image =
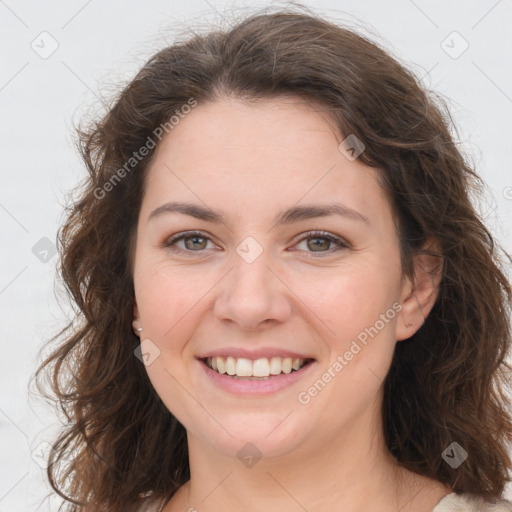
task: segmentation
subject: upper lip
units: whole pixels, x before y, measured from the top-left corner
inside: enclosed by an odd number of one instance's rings
[[[315,359],[310,356],[278,348],[270,348],[260,348],[255,350],[251,350],[240,348],[224,348],[213,350],[198,356],[198,359],[204,359],[210,357],[223,357],[244,358],[254,360],[265,358],[279,357],[283,358],[287,357],[303,359]]]

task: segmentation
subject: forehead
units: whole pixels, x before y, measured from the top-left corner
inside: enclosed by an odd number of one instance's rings
[[[341,201],[349,207],[367,212],[370,218],[372,207],[390,209],[384,192],[378,183],[376,170],[366,166],[357,160],[351,161],[337,148],[343,137],[337,130],[334,121],[325,107],[293,97],[282,97],[251,102],[225,98],[196,106],[166,135],[158,147],[146,178],[146,201],[154,207],[157,203],[177,199],[200,201],[223,210],[236,207],[242,216],[251,206],[261,213],[302,202],[311,203]]]
[[[245,100],[226,98],[198,105],[177,124],[158,147],[157,153],[172,154],[176,163],[184,159],[188,162],[208,156],[214,158],[216,162],[230,163],[233,157],[243,162],[239,170],[244,171],[246,165],[258,170],[256,158],[261,156],[267,162],[272,159],[279,161],[286,159],[293,162],[301,160],[307,152],[314,151],[307,160],[312,160],[329,145],[336,144],[335,125],[325,107],[307,102],[299,98],[285,96],[271,99]],[[193,144],[194,154],[186,154]]]

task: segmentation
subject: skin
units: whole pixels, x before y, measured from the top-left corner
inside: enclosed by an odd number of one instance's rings
[[[197,106],[164,138],[149,169],[138,223],[134,267],[135,301],[133,326],[142,340],[150,339],[160,354],[146,368],[150,380],[166,406],[187,429],[191,478],[164,508],[165,512],[194,509],[201,511],[264,510],[268,512],[306,508],[309,512],[343,510],[429,512],[451,488],[400,468],[384,446],[380,413],[384,379],[390,366],[396,342],[410,337],[421,325],[435,301],[439,279],[428,274],[435,264],[424,256],[415,258],[415,279],[402,275],[398,237],[387,195],[377,182],[377,172],[357,160],[351,161],[337,148],[342,138],[325,112],[296,97],[281,97],[250,104],[237,99],[224,98]],[[313,372],[289,387],[266,397],[237,397],[211,383],[196,357],[210,350],[228,347],[260,348],[275,347],[310,355],[315,360]],[[297,401],[298,393],[306,390],[349,349],[354,339],[396,303],[402,308],[307,405]],[[318,217],[282,226],[273,225],[274,216],[290,206],[341,203],[367,217],[368,222],[341,216]],[[172,212],[148,219],[152,211],[170,201],[191,202],[224,213],[226,221],[219,224]],[[248,235],[257,241],[263,252],[249,264],[235,250]],[[251,468],[244,466],[236,453],[250,441],[263,457]],[[181,253],[162,245],[173,235],[196,229],[209,239],[181,240],[174,245]],[[310,230],[322,230],[348,241],[348,248],[315,236],[307,235]]]

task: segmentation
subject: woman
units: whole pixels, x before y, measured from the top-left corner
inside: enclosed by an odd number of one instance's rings
[[[501,498],[511,464],[506,445],[512,440],[512,425],[505,394],[511,289],[500,267],[496,245],[468,199],[480,180],[460,153],[449,131],[449,116],[405,69],[373,42],[315,16],[291,10],[249,17],[227,32],[215,31],[171,46],[154,55],[120,95],[104,119],[79,132],[81,152],[90,174],[60,233],[62,277],[80,311],[77,321],[64,330],[62,343],[37,372],[51,371],[53,390],[70,422],[54,445],[47,476],[72,511],[285,510],[511,511],[512,504]]]

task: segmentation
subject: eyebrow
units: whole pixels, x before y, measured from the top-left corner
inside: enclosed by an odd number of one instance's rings
[[[340,203],[322,205],[315,205],[295,206],[277,214],[274,220],[274,225],[281,226],[308,219],[337,215],[345,217],[352,220],[359,221],[370,224],[369,219],[362,214]],[[217,212],[197,204],[181,202],[168,202],[157,208],[151,212],[148,218],[148,222],[153,219],[163,215],[176,213],[186,215],[209,222],[226,224],[226,218],[225,214],[221,212]]]

